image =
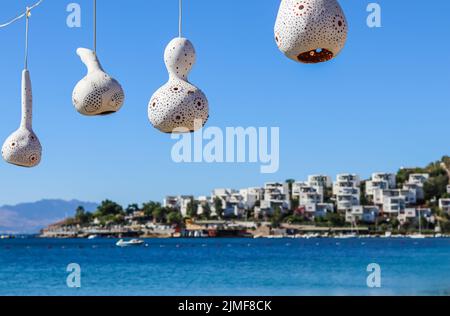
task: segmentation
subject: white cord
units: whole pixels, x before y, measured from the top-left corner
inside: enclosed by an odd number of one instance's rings
[[[182,31],[183,15],[183,5],[182,0],[179,0],[179,38],[183,37],[182,36]]]
[[[94,36],[93,34],[94,46],[94,51],[96,54],[97,50],[97,1],[95,0],[93,1],[94,7],[94,14],[93,28]]]
[[[31,15],[31,13],[30,8],[27,8],[26,17],[26,25],[25,44],[25,58],[24,69],[28,69],[28,47],[29,29],[29,19]]]
[[[27,16],[31,10],[35,8],[41,4],[44,0],[39,0],[38,2],[33,5],[29,7],[27,7],[27,10],[23,13],[19,15],[11,20],[3,24],[0,24],[0,28],[2,28],[6,27],[23,18]]]

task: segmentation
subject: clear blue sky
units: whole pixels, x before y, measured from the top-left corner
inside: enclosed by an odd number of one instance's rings
[[[154,91],[167,81],[167,74],[163,61],[163,52],[166,45],[177,34],[178,0],[161,0],[98,1],[99,31],[98,53],[104,68],[121,82],[127,94],[126,105],[117,115],[100,118],[89,118],[78,115],[71,103],[72,88],[85,74],[85,69],[75,53],[77,47],[91,45],[91,0],[82,0],[83,17],[81,29],[70,29],[65,25],[67,0],[47,0],[33,14],[31,22],[30,62],[35,104],[34,127],[44,147],[43,163],[36,169],[22,169],[0,162],[0,205],[49,198],[79,199],[93,201],[109,198],[124,204],[135,201],[160,200],[167,194],[208,194],[215,187],[242,187],[260,185],[266,181],[294,178],[301,180],[311,173],[325,173],[334,177],[338,172],[355,172],[366,178],[374,171],[395,171],[401,166],[423,165],[449,153],[450,136],[450,30],[448,24],[449,1],[439,0],[421,4],[405,0],[378,0],[383,9],[383,28],[370,30],[366,25],[368,0],[340,0],[350,24],[349,40],[340,57],[326,64],[307,66],[290,61],[279,52],[273,40],[273,28],[279,4],[279,0],[185,0],[185,34],[195,45],[199,59],[189,79],[207,93],[211,108],[210,126],[279,126],[281,135],[280,171],[276,174],[261,175],[258,165],[174,164],[169,153],[175,141],[153,129],[147,120],[147,103]],[[0,65],[0,134],[1,142],[18,127],[20,116],[20,80],[23,63],[23,21],[0,31],[1,52]],[[0,23],[16,15],[30,0],[2,0],[0,6]]]

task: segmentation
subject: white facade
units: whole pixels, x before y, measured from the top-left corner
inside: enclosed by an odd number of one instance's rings
[[[305,182],[296,182],[292,184],[292,198],[300,199],[301,189],[305,187],[309,187],[310,186],[309,183]]]
[[[309,217],[313,219],[316,218],[322,218],[326,217],[328,213],[333,213],[334,211],[334,205],[330,203],[320,203],[316,204],[310,204],[303,206],[306,214]]]
[[[418,184],[422,184],[422,185],[426,182],[427,182],[429,178],[429,174],[411,174],[409,177],[408,183],[414,184],[412,183]]]
[[[423,184],[413,183],[405,183],[403,186],[403,190],[410,190],[415,191],[416,196],[416,200],[421,201],[425,199],[425,195],[424,188]]]
[[[384,199],[383,208],[383,212],[390,215],[397,215],[399,214],[406,209],[406,202],[404,197],[394,196],[386,196]]]
[[[439,208],[443,211],[449,214],[450,216],[450,198],[445,198],[447,199],[440,199],[439,202]]]
[[[385,190],[390,189],[389,182],[382,180],[372,180],[366,182],[366,192],[365,192],[367,196],[374,196],[375,192],[375,190]]]
[[[185,195],[187,196],[167,196],[163,201],[163,207],[175,209],[180,211],[183,216],[187,216],[187,208],[190,202],[194,200],[194,196]]]
[[[342,194],[342,189],[345,188],[356,188],[360,186],[360,179],[358,175],[354,174],[341,174],[337,175],[336,180],[333,185],[333,193],[336,197],[337,196]]]
[[[326,175],[310,175],[309,177],[308,175],[308,179],[307,183],[312,187],[319,193],[323,195],[325,189],[333,187],[332,186],[332,182],[330,177]]]
[[[360,189],[358,188],[346,188],[341,191],[339,195],[336,196],[337,207],[338,211],[346,211],[353,208],[355,206],[359,206],[360,204]]]
[[[242,197],[243,197],[243,201],[247,209],[251,209],[254,208],[255,204],[263,199],[264,191],[262,188],[255,187],[253,188],[241,189],[239,192]]]
[[[290,198],[289,185],[286,183],[282,183],[270,182],[265,184],[264,189],[264,194],[263,199],[261,202],[260,211],[270,214],[278,207],[283,211],[287,211],[291,207]]]
[[[380,212],[379,207],[375,206],[355,206],[350,209],[346,211],[346,221],[352,223],[358,221],[364,222],[367,223],[375,223],[376,220],[379,215]]]
[[[212,193],[211,199],[212,203],[212,209],[217,213],[215,209],[215,205],[214,201],[219,198],[222,202],[223,216],[241,216],[245,213],[246,209],[246,204],[242,195],[237,190],[229,189],[215,189]]]
[[[323,203],[323,195],[316,191],[316,189],[312,187],[301,187],[300,190],[299,201],[299,205],[303,205],[302,206],[310,204],[316,204]]]
[[[407,208],[405,209],[400,211],[398,215],[398,219],[402,225],[403,223],[414,221],[417,217],[417,212],[415,208]]]
[[[395,189],[396,187],[396,174],[390,173],[373,173],[372,176],[372,181],[385,181],[387,182],[390,189]]]
[[[375,205],[382,205],[384,204],[386,199],[392,197],[403,197],[407,205],[415,204],[417,201],[416,195],[416,191],[412,190],[404,190],[400,189],[390,190],[381,190],[378,189],[374,190],[374,196],[373,200]]]

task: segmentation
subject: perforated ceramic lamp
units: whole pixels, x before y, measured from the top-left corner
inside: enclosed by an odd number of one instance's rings
[[[111,114],[117,112],[123,105],[125,97],[124,92],[118,81],[108,75],[103,69],[94,51],[84,48],[78,48],[77,53],[88,70],[88,74],[76,86],[73,92],[72,100],[74,105],[78,112],[84,115],[90,116]]]
[[[196,55],[195,50],[191,42],[185,38],[178,37],[172,40],[166,48],[164,56],[165,62],[169,75],[169,81],[156,92],[152,97],[149,103],[148,112],[149,119],[153,126],[162,132],[167,133],[174,133],[193,132],[203,127],[206,123],[208,119],[209,108],[208,101],[204,93],[188,81],[188,75],[192,68],[196,60]]]
[[[19,129],[10,136],[8,138],[5,142],[2,148],[2,156],[5,161],[11,164],[24,167],[35,167],[41,162],[42,148],[39,139],[33,131],[32,126],[32,89],[29,71],[25,69],[22,74],[22,121]]]
[[[275,39],[280,50],[289,58],[302,63],[316,63],[325,62],[330,60],[338,55],[345,45],[347,37],[348,29],[346,18],[340,5],[336,0],[282,0],[279,11],[275,27]]]

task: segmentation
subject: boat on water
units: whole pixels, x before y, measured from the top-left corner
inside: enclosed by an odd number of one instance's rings
[[[143,240],[133,239],[129,241],[126,241],[122,239],[116,243],[116,246],[121,247],[139,246],[145,245]]]
[[[92,240],[98,238],[98,235],[89,235],[88,238],[88,240]]]
[[[344,234],[336,235],[335,238],[338,239],[347,239],[356,238],[359,236],[355,233],[350,233],[352,234]]]
[[[425,235],[421,234],[415,234],[408,236],[412,239],[425,239],[426,237]]]

